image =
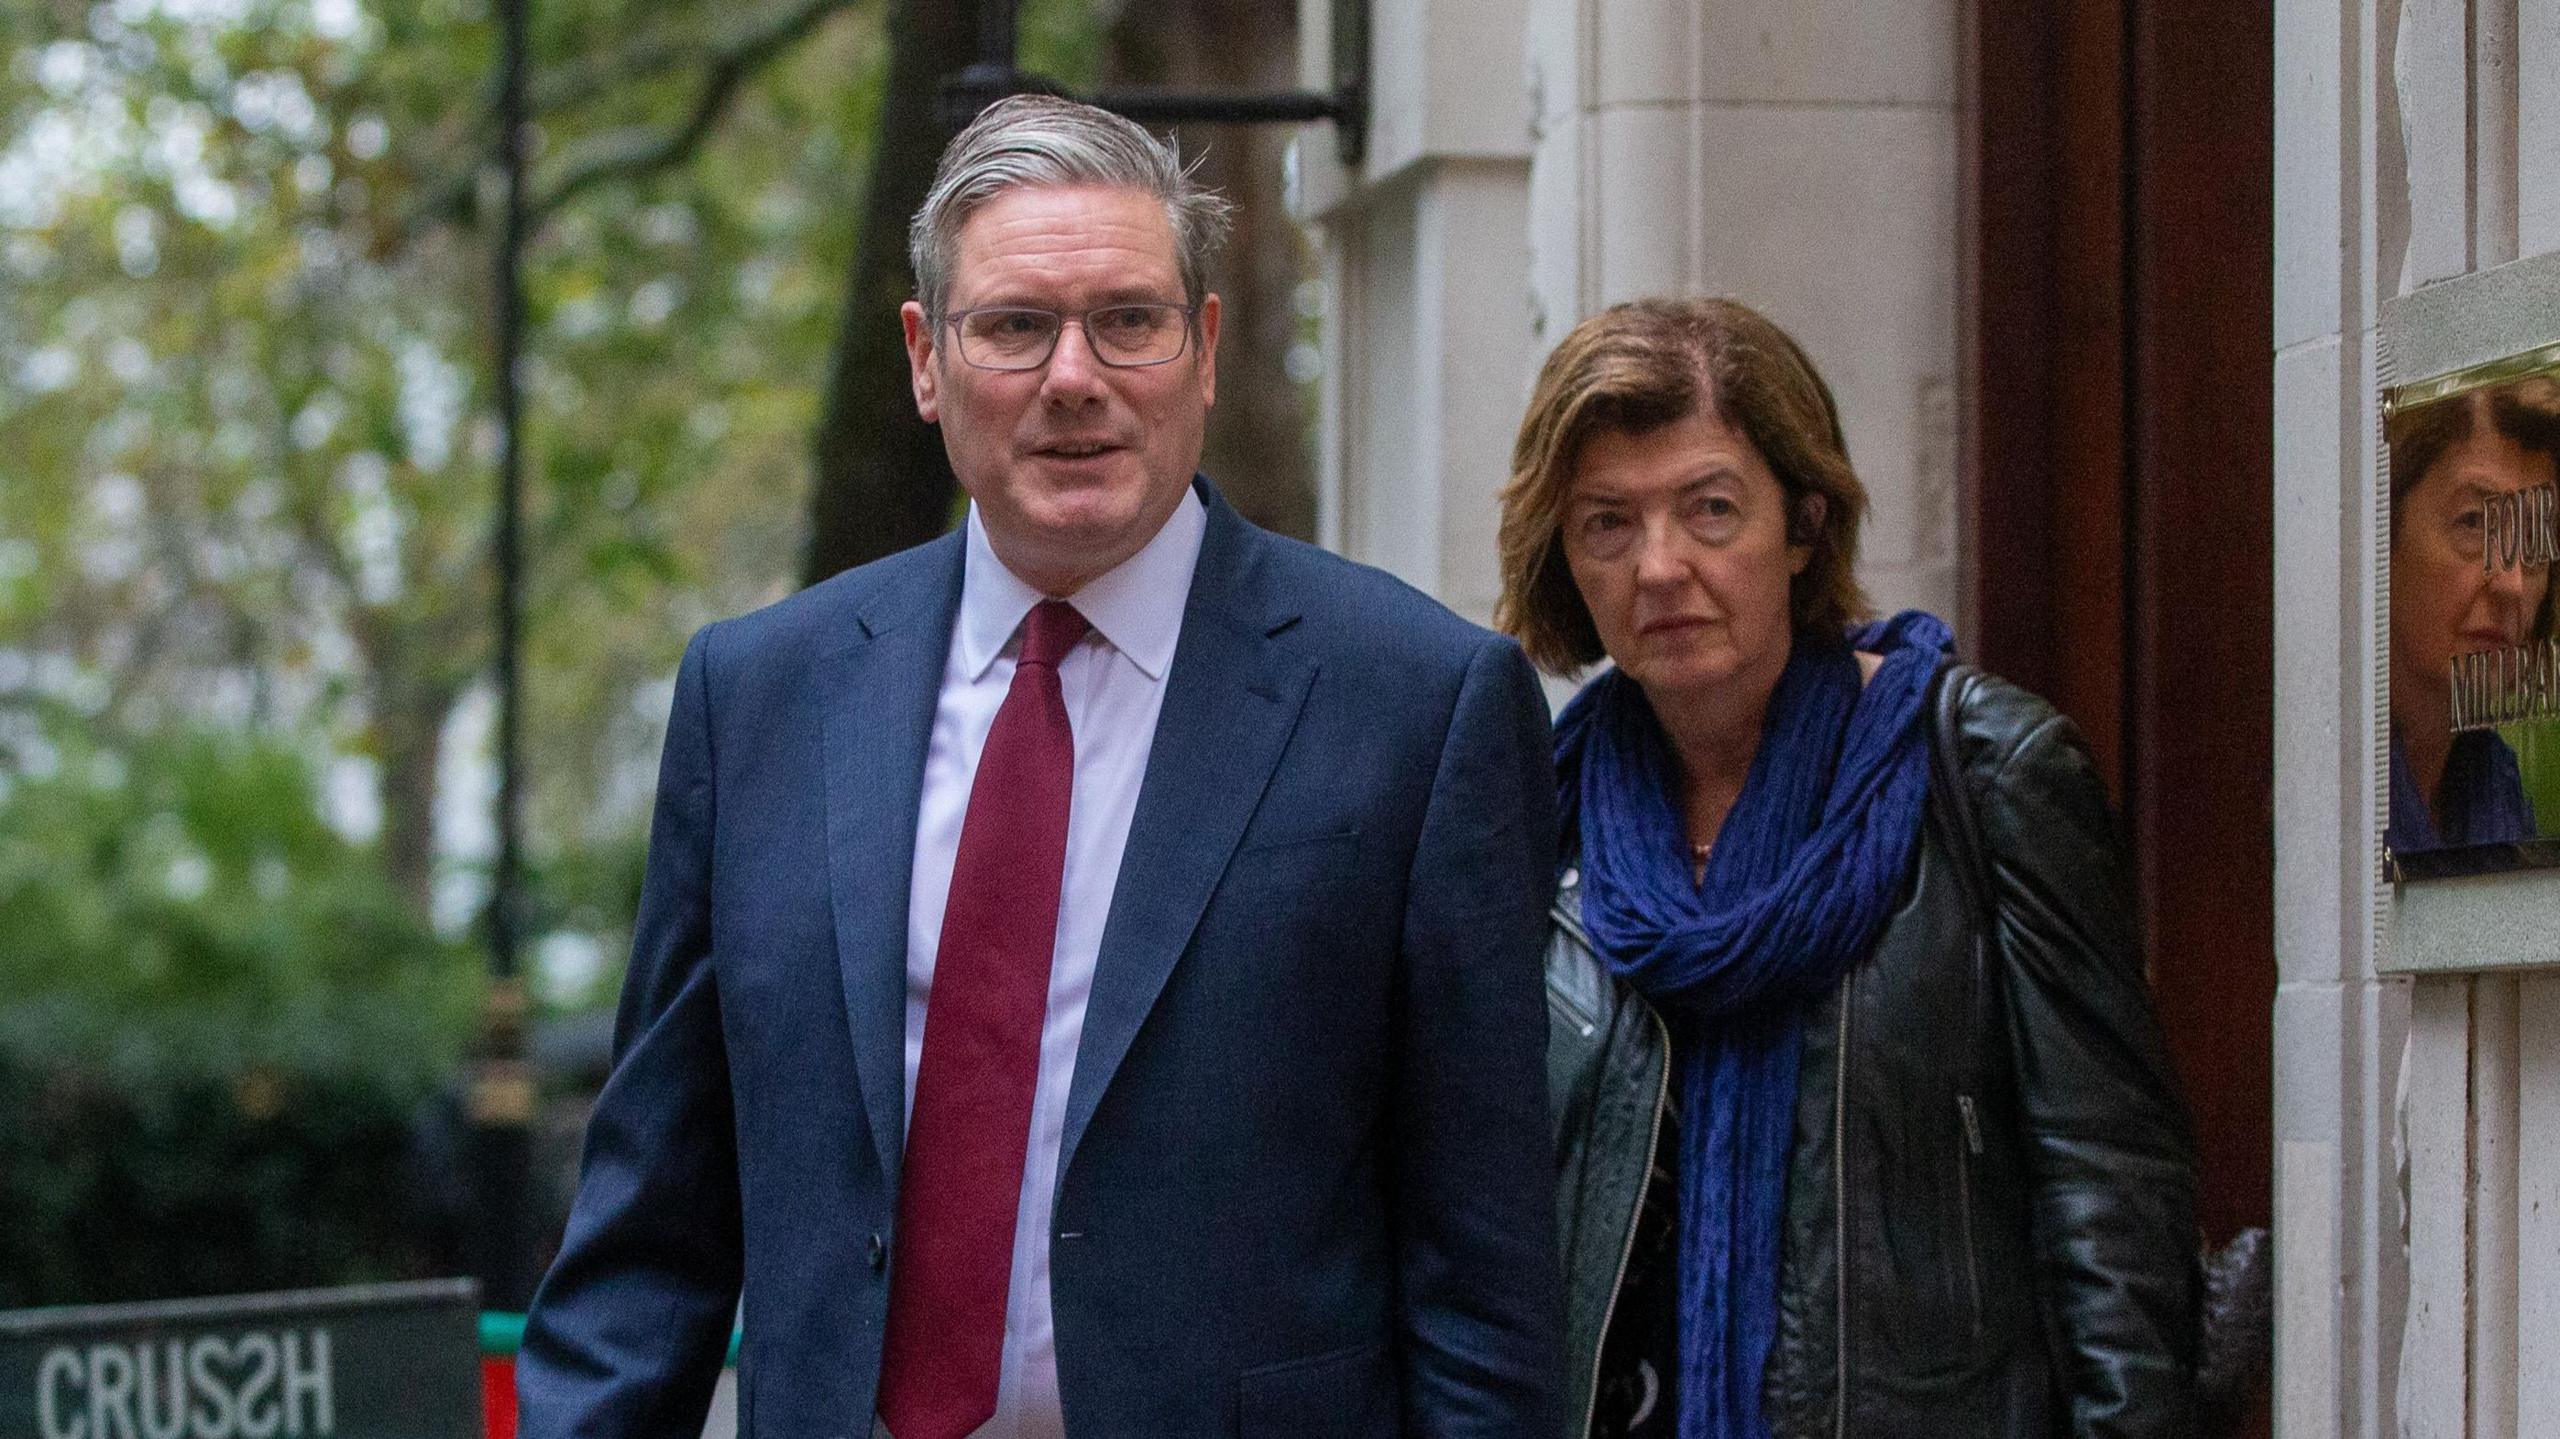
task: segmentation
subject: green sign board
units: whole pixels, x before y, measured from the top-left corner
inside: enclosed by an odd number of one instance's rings
[[[450,1280],[154,1303],[0,1312],[0,1435],[8,1439],[478,1439],[482,1432],[475,1283]]]

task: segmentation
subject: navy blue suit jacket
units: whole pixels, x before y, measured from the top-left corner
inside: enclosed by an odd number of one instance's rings
[[[1546,708],[1521,652],[1385,575],[1253,528],[1200,483],[1209,521],[1101,950],[1067,1110],[1052,1242],[1053,1309],[1062,1405],[1075,1439],[1147,1436],[1536,1436],[1559,1433],[1560,1279],[1545,1114],[1540,946],[1554,844]],[[903,1137],[904,953],[921,770],[962,580],[957,534],[856,570],[693,638],[677,681],[613,1072],[589,1123],[583,1177],[561,1252],[536,1301],[518,1367],[526,1439],[697,1433],[743,1287],[741,1428],[774,1439],[869,1439],[880,1368]]]

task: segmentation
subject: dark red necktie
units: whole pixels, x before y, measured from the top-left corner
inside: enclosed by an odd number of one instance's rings
[[[996,1407],[1014,1237],[1058,917],[1075,753],[1056,664],[1087,630],[1086,620],[1064,600],[1038,604],[1027,617],[1014,676],[982,749],[966,810],[936,956],[903,1163],[879,1412],[894,1439],[962,1439],[991,1417]]]

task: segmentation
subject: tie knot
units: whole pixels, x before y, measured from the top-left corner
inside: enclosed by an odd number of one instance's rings
[[[1090,624],[1068,601],[1052,599],[1036,605],[1026,619],[1023,638],[1017,664],[1042,664],[1054,668],[1060,660],[1087,632]]]

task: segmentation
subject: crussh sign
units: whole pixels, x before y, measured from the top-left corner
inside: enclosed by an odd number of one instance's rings
[[[53,1439],[476,1439],[481,1425],[476,1333],[476,1289],[466,1280],[167,1303],[0,1313],[0,1435]]]
[[[36,1398],[38,1439],[276,1439],[331,1439],[335,1434],[328,1328],[254,1331],[229,1341],[220,1336],[56,1346],[39,1359]]]

